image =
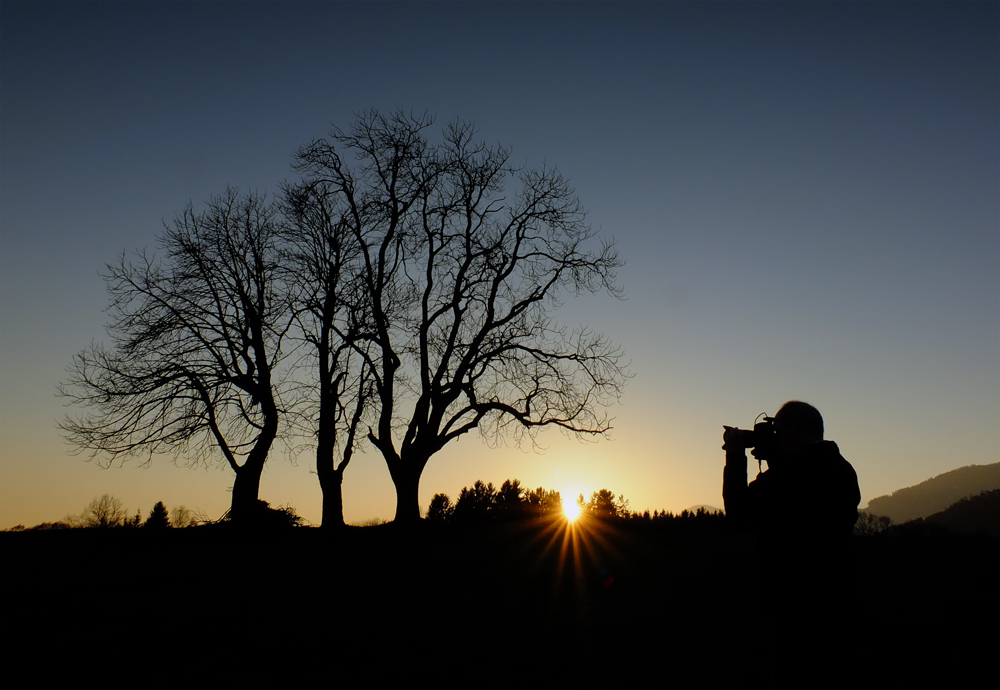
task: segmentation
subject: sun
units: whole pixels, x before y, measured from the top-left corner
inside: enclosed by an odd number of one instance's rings
[[[564,515],[568,521],[573,522],[579,517],[580,513],[580,509],[579,505],[572,503],[567,503],[569,504],[564,504],[563,509]]]

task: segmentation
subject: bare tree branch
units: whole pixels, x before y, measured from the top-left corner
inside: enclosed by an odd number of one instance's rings
[[[536,430],[551,425],[577,435],[605,436],[611,427],[604,408],[619,399],[628,374],[621,349],[604,336],[582,329],[570,333],[549,316],[564,295],[605,292],[621,297],[615,271],[622,265],[612,242],[599,243],[569,182],[555,169],[519,169],[509,164],[510,150],[478,141],[473,125],[457,120],[446,127],[440,144],[429,144],[425,133],[434,121],[425,115],[361,113],[349,132],[334,128],[329,139],[315,141],[297,152],[296,167],[304,176],[303,189],[321,190],[333,227],[348,229],[358,245],[357,277],[367,298],[366,326],[357,333],[369,342],[362,358],[372,370],[372,386],[378,402],[376,420],[367,437],[383,454],[397,489],[397,520],[418,518],[417,483],[427,460],[451,440],[476,428],[487,438],[533,439]]]
[[[278,281],[279,257],[277,251],[280,224],[275,207],[259,196],[230,189],[198,213],[189,205],[159,238],[165,259],[141,252],[108,265],[105,277],[110,298],[108,333],[111,345],[96,343],[76,356],[59,392],[86,411],[60,424],[69,442],[106,466],[140,454],[148,463],[155,454],[168,453],[194,464],[213,461],[215,447],[237,475],[233,503],[256,504],[260,471],[278,431],[279,414],[277,368],[282,356],[281,345],[289,324],[287,299]]]
[[[336,194],[331,194],[328,183],[285,186],[284,195],[285,212],[289,220],[285,234],[287,285],[292,285],[298,337],[305,345],[305,354],[299,363],[310,383],[303,386],[296,415],[297,425],[308,436],[315,439],[317,472],[323,492],[323,527],[344,526],[342,494],[343,475],[359,442],[358,431],[363,421],[372,415],[374,407],[373,382],[374,369],[369,355],[373,325],[362,276],[360,248],[344,216],[352,217],[353,213]]]

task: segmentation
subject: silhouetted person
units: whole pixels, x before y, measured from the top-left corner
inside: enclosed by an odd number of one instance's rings
[[[752,432],[727,427],[723,436],[726,455],[723,490],[727,520],[758,535],[757,557],[759,629],[769,663],[771,682],[780,687],[835,687],[858,681],[851,670],[851,627],[858,623],[851,594],[853,563],[850,541],[861,496],[856,473],[834,442],[824,440],[823,418],[813,406],[792,400]],[[747,447],[754,447],[753,455],[769,467],[747,485]]]

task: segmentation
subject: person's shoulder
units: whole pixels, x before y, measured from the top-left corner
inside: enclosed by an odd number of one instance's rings
[[[829,476],[837,477],[841,486],[853,488],[858,495],[860,501],[859,484],[857,474],[850,462],[843,457],[836,443],[828,440],[817,444],[817,470]]]
[[[853,466],[851,464],[842,454],[837,444],[832,441],[825,441],[821,444],[830,444],[823,451],[828,454],[830,462],[835,463],[846,469],[849,469],[854,472]]]
[[[824,440],[807,447],[806,452],[811,456],[814,461],[835,464],[850,464],[842,455],[837,444],[832,441]]]
[[[837,444],[832,441],[820,441],[802,450],[800,458],[805,462],[797,463],[803,472],[811,475],[816,474],[825,476],[836,475],[857,477],[852,465],[843,457]]]

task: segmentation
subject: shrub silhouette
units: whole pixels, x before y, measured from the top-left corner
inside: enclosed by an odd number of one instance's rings
[[[268,502],[258,498],[254,509],[249,512],[240,514],[239,525],[243,527],[268,530],[293,528],[302,526],[303,518],[297,514],[293,506],[280,506],[273,509]],[[230,509],[219,521],[221,523],[233,523]]]

